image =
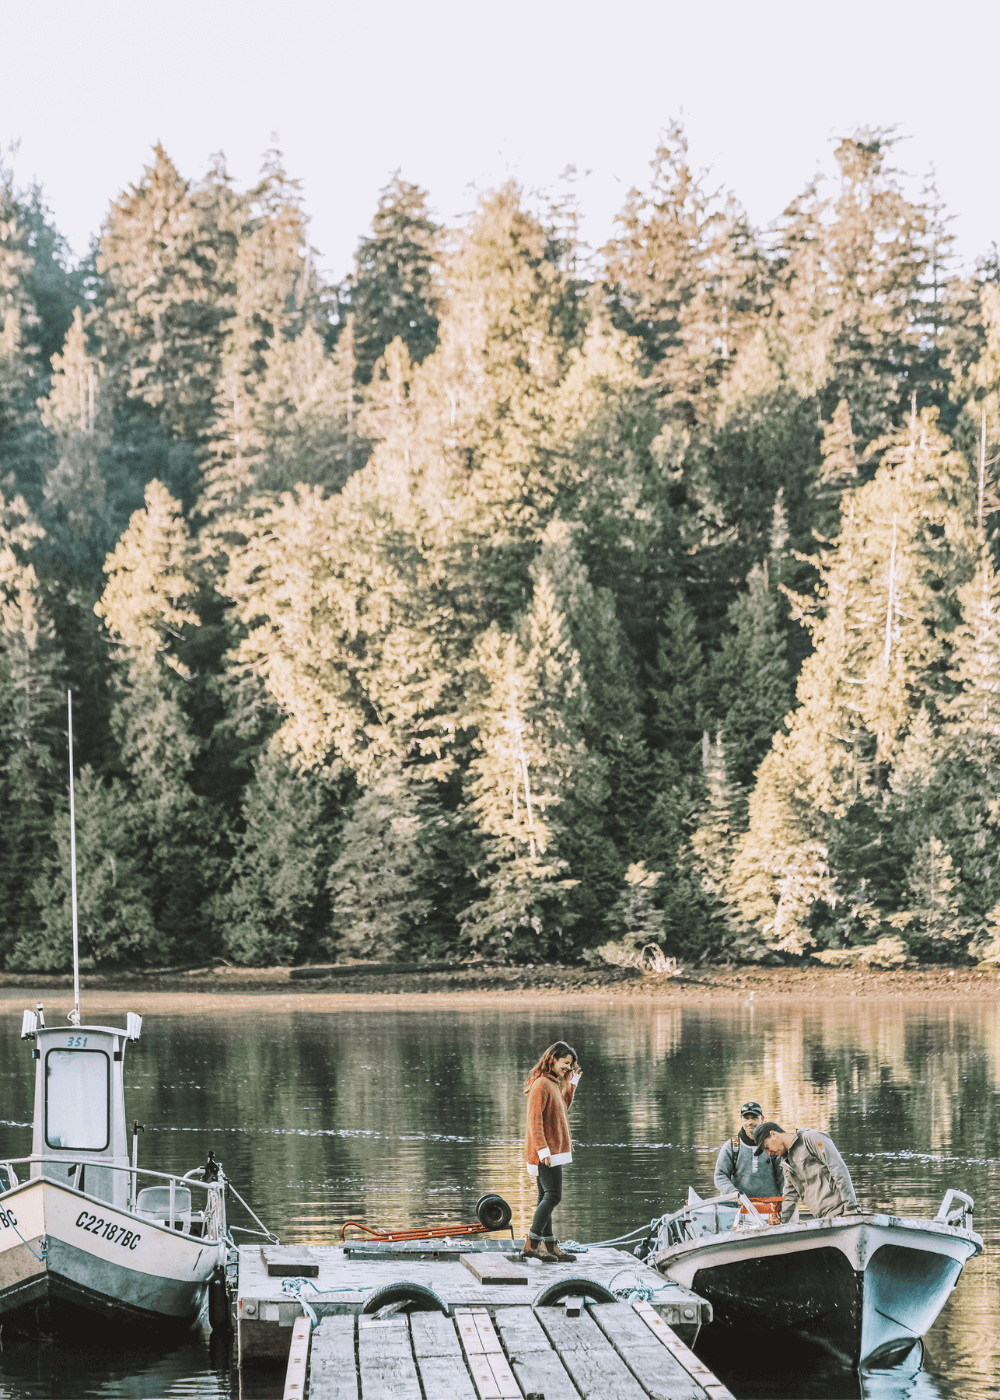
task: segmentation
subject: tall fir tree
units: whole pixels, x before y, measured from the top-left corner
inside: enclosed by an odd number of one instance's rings
[[[428,214],[426,192],[403,179],[398,170],[380,195],[370,234],[360,241],[355,257],[355,269],[345,289],[352,318],[358,383],[365,385],[371,381],[376,363],[392,341],[398,338],[405,346],[412,362],[421,363],[436,349],[438,334],[437,298],[434,286],[434,271],[441,229]]]
[[[228,273],[212,223],[204,206],[159,144],[141,179],[112,203],[102,234],[97,269],[101,276],[102,293],[95,324],[112,404],[121,410],[142,409],[170,436],[196,443],[209,425],[212,398],[219,375],[228,297]]]
[[[748,788],[759,765],[791,707],[792,689],[785,634],[780,622],[778,602],[765,565],[753,568],[747,581],[747,590],[729,609],[729,620],[734,630],[724,635],[714,667],[717,710],[720,714],[730,774],[742,789]]]
[[[44,591],[30,558],[43,533],[20,496],[7,502],[0,492],[0,797],[5,815],[0,831],[0,959],[7,963],[22,931],[38,920],[33,885],[48,852],[52,814],[60,792],[55,778],[56,756],[62,748],[60,713],[65,697],[62,690],[65,668]]]
[[[342,832],[342,851],[328,872],[333,930],[328,944],[338,957],[391,960],[409,943],[431,910],[426,853],[420,841],[421,828],[432,816],[434,800],[414,772],[390,760],[360,795]]]
[[[240,964],[267,964],[293,962],[320,948],[328,919],[324,862],[330,843],[325,784],[314,776],[296,770],[281,752],[269,748],[257,761],[253,778],[244,791],[240,816],[242,830],[234,837],[227,889],[214,900],[214,922],[223,931],[225,952]]]

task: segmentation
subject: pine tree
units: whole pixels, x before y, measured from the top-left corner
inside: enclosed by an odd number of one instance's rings
[[[224,323],[228,312],[225,279],[216,232],[205,208],[158,143],[141,179],[112,203],[102,234],[97,269],[102,278],[102,296],[95,323],[112,404],[119,408],[142,406],[169,435],[195,443],[210,424],[212,394],[219,376]]]
[[[780,624],[778,606],[765,567],[755,566],[747,581],[747,590],[729,609],[729,620],[735,631],[723,636],[719,655],[714,665],[718,710],[721,714],[730,774],[741,788],[747,788],[791,706],[792,691],[784,631]]]
[[[83,265],[71,266],[73,259],[68,243],[55,224],[51,209],[46,205],[43,188],[34,183],[26,189],[17,193],[13,200],[17,207],[17,222],[24,234],[31,265],[25,275],[25,290],[35,313],[26,335],[30,345],[37,349],[40,380],[53,355],[59,351],[72,324],[75,308],[84,302],[86,273]]]
[[[250,411],[260,450],[253,467],[254,486],[262,492],[277,493],[301,483],[339,491],[364,452],[351,419],[347,397],[351,391],[350,380],[337,356],[329,356],[316,330],[308,325],[295,340],[280,338],[265,353],[266,369]]]
[[[370,383],[376,362],[394,339],[402,340],[413,363],[421,363],[437,346],[438,329],[433,274],[440,228],[428,217],[426,192],[404,180],[398,171],[380,194],[371,234],[360,241],[355,258],[355,269],[346,289],[353,320],[358,383]]]
[[[6,816],[0,826],[0,958],[6,962],[20,932],[38,918],[32,888],[48,849],[52,808],[56,793],[56,753],[61,748],[60,711],[65,698],[61,686],[65,667],[44,593],[30,556],[45,535],[19,496],[7,503],[0,493],[0,803]]]
[[[838,872],[829,868],[833,826],[860,803],[875,808],[921,709],[947,703],[945,680],[953,644],[956,593],[972,576],[976,556],[971,487],[966,463],[936,427],[936,410],[925,410],[907,429],[881,442],[882,460],[871,482],[846,495],[840,533],[820,560],[821,586],[817,600],[795,599],[798,612],[810,625],[815,649],[802,668],[788,734],[778,734],[760,769],[750,804],[750,826],[733,869],[740,908],[776,944],[797,951],[811,940],[808,924],[817,902],[836,903]]]
[[[838,403],[832,421],[824,427],[822,446],[823,464],[821,475],[823,485],[843,489],[856,483],[858,468],[854,437],[847,400],[842,398]]]
[[[653,725],[655,745],[672,756],[680,773],[696,772],[701,756],[701,738],[707,713],[709,686],[709,673],[697,632],[697,621],[693,610],[678,589],[671,597],[662,623],[662,640],[658,649],[656,670],[651,691],[656,707]]]
[[[135,826],[146,851],[151,907],[159,937],[158,956],[187,954],[205,938],[202,906],[214,881],[218,825],[206,801],[195,796],[190,785],[192,767],[203,746],[186,712],[183,688],[191,673],[184,655],[189,631],[201,624],[191,605],[196,593],[194,550],[179,504],[156,480],[147,487],[145,509],[136,513],[105,566],[109,581],[96,609],[121,652],[111,724],[130,783]],[[148,958],[156,954],[147,946],[141,952]]]
[[[703,736],[702,762],[705,800],[697,816],[684,862],[699,887],[706,906],[706,926],[702,952],[728,953],[743,959],[756,959],[764,954],[766,945],[748,929],[735,907],[730,890],[733,864],[741,834],[741,794],[729,776],[731,765],[720,732],[712,744],[707,731]]]
[[[27,243],[27,233],[20,221],[20,214],[7,173],[0,168],[0,461],[3,465],[6,485],[24,492],[37,504],[37,469],[33,463],[37,418],[34,402],[39,371],[36,349],[28,338],[39,322],[29,290],[29,280],[33,265]]]
[[[332,925],[331,950],[341,957],[391,961],[405,947],[432,907],[426,888],[428,871],[419,833],[427,817],[421,810],[423,797],[420,781],[397,763],[388,763],[358,799],[342,833],[342,850],[329,873]]]
[[[490,868],[481,883],[486,893],[462,915],[463,930],[474,946],[486,945],[507,956],[557,946],[567,927],[564,890],[573,887],[558,877],[565,864],[557,855],[557,827],[549,816],[573,789],[586,755],[574,725],[583,696],[578,660],[548,574],[537,577],[532,607],[516,637],[491,627],[476,646],[479,692],[471,702],[468,722],[476,724],[476,754],[469,767],[470,810],[486,837]]]
[[[159,482],[154,480],[146,488],[144,509],[135,513],[105,568],[109,580],[95,613],[103,618],[129,666],[149,673],[167,668],[179,676],[190,674],[179,649],[184,627],[197,627],[200,621],[189,605],[195,594],[193,546],[179,504]]]
[[[230,887],[217,898],[213,912],[216,924],[223,930],[227,954],[239,963],[270,964],[294,961],[318,943],[327,915],[324,885],[323,855],[329,839],[323,828],[326,806],[322,780],[295,770],[284,755],[270,748],[257,761],[253,779],[244,790],[241,814],[242,831],[235,838]]]
[[[906,924],[898,916],[894,923],[905,926],[910,946],[923,942],[925,947],[919,950],[940,956],[942,951],[953,949],[969,933],[961,918],[962,894],[960,886],[960,874],[945,843],[933,835],[920,845],[914,854],[907,873],[908,917]]]
[[[858,438],[867,444],[899,422],[899,408],[923,382],[932,356],[923,334],[926,313],[924,281],[928,268],[929,209],[907,199],[889,162],[897,139],[890,130],[865,128],[842,140],[836,148],[840,185],[825,243],[825,255],[838,302],[836,333],[831,345],[831,378],[825,395],[830,407],[842,397],[847,400]]]
[[[664,935],[664,915],[654,904],[654,892],[663,872],[647,870],[643,861],[631,863],[625,874],[625,887],[620,893],[614,907],[607,916],[607,924],[616,942],[599,950],[606,960],[636,965],[647,945],[660,943]]]
[[[753,287],[762,265],[744,219],[732,201],[706,191],[688,163],[687,141],[679,122],[668,129],[652,162],[653,178],[648,194],[633,188],[619,220],[620,232],[605,250],[606,274],[617,322],[640,339],[657,379],[675,399],[673,411],[689,422],[707,411],[703,401],[741,340],[742,320],[756,299]]]
[[[264,464],[259,460],[270,444],[265,422],[258,422],[258,394],[268,374],[269,358],[281,360],[281,342],[296,339],[309,325],[320,326],[319,283],[309,257],[307,227],[298,182],[287,176],[279,151],[268,152],[259,184],[247,194],[232,271],[233,292],[218,374],[212,387],[216,412],[205,430],[210,452],[203,466],[202,494],[197,509],[209,518],[242,506],[252,493]]]
[[[42,421],[55,443],[55,459],[45,474],[44,498],[49,511],[64,512],[71,532],[78,537],[93,538],[99,550],[106,541],[106,484],[100,456],[108,445],[108,433],[97,428],[100,403],[99,385],[100,365],[97,357],[89,354],[82,311],[77,306],[62,352],[52,356],[52,376],[48,396],[38,400]]]
[[[157,924],[155,909],[156,872],[150,868],[148,847],[142,838],[142,813],[128,789],[118,780],[106,783],[85,764],[75,784],[78,914],[82,968],[96,965],[161,964],[169,960],[171,940]],[[14,966],[34,971],[63,971],[72,966],[72,923],[70,869],[70,838],[68,814],[63,807],[56,817],[54,851],[45,861],[42,874],[35,880],[33,891],[41,915],[25,928],[12,956]]]

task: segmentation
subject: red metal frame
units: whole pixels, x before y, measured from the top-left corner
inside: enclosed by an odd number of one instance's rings
[[[344,1223],[341,1228],[342,1239],[346,1239],[346,1229],[350,1226],[365,1232],[369,1236],[378,1241],[407,1241],[427,1239],[438,1239],[462,1235],[470,1235],[488,1232],[488,1228],[480,1223],[463,1225],[432,1227],[421,1229],[385,1231],[364,1225],[360,1222],[349,1220]]]

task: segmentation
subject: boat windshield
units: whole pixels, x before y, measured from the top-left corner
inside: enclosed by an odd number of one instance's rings
[[[46,1054],[46,1145],[51,1148],[94,1152],[105,1150],[109,1144],[110,1061],[106,1051],[85,1049],[62,1050],[52,1049]]]

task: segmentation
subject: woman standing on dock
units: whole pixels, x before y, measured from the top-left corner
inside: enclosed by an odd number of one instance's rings
[[[561,1040],[547,1049],[528,1075],[525,1090],[528,1099],[526,1144],[527,1172],[538,1180],[538,1201],[522,1257],[547,1262],[575,1262],[576,1256],[561,1250],[552,1231],[552,1214],[562,1197],[562,1168],[572,1162],[572,1145],[567,1112],[582,1074],[572,1047]]]

